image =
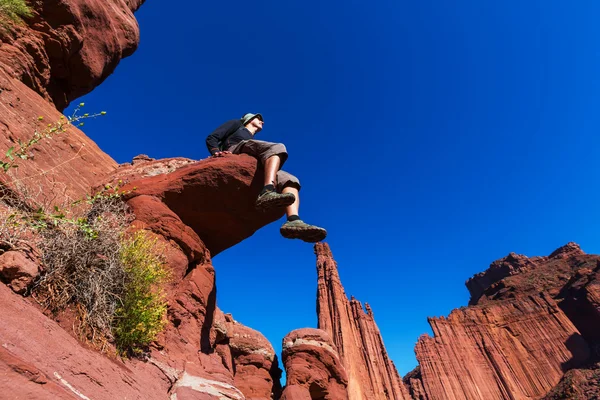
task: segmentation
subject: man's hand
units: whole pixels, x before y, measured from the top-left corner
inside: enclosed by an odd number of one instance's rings
[[[227,154],[233,154],[229,151],[220,151],[215,153],[211,156],[214,157],[222,157]]]

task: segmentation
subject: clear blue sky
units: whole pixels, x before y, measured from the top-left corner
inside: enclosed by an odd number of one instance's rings
[[[325,227],[347,294],[371,304],[390,355],[403,375],[416,365],[413,348],[420,334],[430,331],[425,318],[444,315],[469,301],[464,281],[510,251],[528,255],[545,255],[569,241],[577,241],[586,252],[599,254],[598,229],[600,202],[598,149],[600,145],[600,4],[596,1],[487,1],[475,0],[283,1],[171,2],[148,0],[138,13],[142,39],[139,51],[123,62],[106,82],[85,98],[87,112],[107,110],[107,117],[86,123],[86,132],[116,161],[125,162],[141,152],[156,158],[180,156],[196,159],[206,158],[205,136],[223,122],[249,112],[263,112],[266,124],[258,139],[285,142],[291,155],[285,168],[303,181],[301,218]],[[316,325],[316,261],[311,244],[281,239],[276,222],[213,259],[217,274],[219,307],[243,323],[264,333],[279,352],[283,336],[293,329]]]

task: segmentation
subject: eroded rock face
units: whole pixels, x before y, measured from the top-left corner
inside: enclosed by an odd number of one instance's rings
[[[283,350],[282,357],[286,372],[286,385],[283,395],[283,399],[290,400],[318,399],[331,400],[348,400],[348,394],[347,390],[348,380],[347,375],[331,337],[325,331],[318,329],[304,328],[290,332],[283,340]]]
[[[512,299],[483,306],[454,310],[448,318],[429,318],[434,335],[433,339],[426,335],[420,337],[415,350],[421,369],[424,388],[430,400],[443,399],[447,400],[468,398],[479,399],[524,399],[542,396],[558,383],[564,372],[585,362],[590,355],[588,346],[575,327],[552,298],[543,294]]]
[[[26,24],[14,26],[11,30],[0,32],[0,69],[6,72],[12,77],[24,83],[54,105],[61,111],[73,100],[88,93],[112,73],[121,59],[130,55],[135,51],[139,42],[139,28],[133,13],[144,0],[46,0],[29,2],[35,15],[26,20]]]
[[[569,243],[546,257],[529,257],[512,254],[491,264],[489,269],[466,282],[471,294],[471,306],[453,311],[448,318],[433,318],[429,320],[434,332],[434,339],[427,336],[420,338],[415,350],[419,361],[424,389],[428,399],[518,399],[541,398],[563,379],[565,372],[598,359],[600,315],[599,289],[600,285],[600,257],[585,254],[577,244]],[[573,371],[569,376],[583,376]]]
[[[327,244],[318,242],[314,247],[317,258],[318,286],[317,303],[318,327],[329,334],[337,348],[348,376],[348,394],[350,400],[385,399],[410,399],[408,392],[401,380],[393,363],[388,356],[379,329],[375,323],[372,311],[367,304],[365,313],[361,303],[353,298],[348,300],[339,277],[337,265]]]

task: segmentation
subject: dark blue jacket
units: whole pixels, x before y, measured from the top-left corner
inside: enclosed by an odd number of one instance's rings
[[[238,119],[232,120],[226,122],[213,131],[206,139],[206,144],[209,152],[213,155],[222,149],[225,150],[244,140],[248,140],[253,138],[253,135],[242,125],[241,120]]]

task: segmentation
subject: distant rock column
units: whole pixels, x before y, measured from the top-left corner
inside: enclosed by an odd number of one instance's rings
[[[318,287],[317,300],[318,327],[329,334],[338,350],[344,366],[348,374],[348,392],[350,400],[392,399],[397,400],[411,399],[406,388],[401,380],[393,363],[388,356],[379,330],[374,320],[372,311],[368,305],[366,314],[361,304],[357,299],[348,300],[341,282],[338,271],[329,246],[325,243],[318,243],[314,246],[317,257]]]
[[[286,371],[287,383],[281,400],[309,400],[313,399],[336,400],[348,400],[347,385],[348,381],[346,373],[334,344],[329,335],[323,330],[308,328],[293,330],[283,340],[283,361]]]

